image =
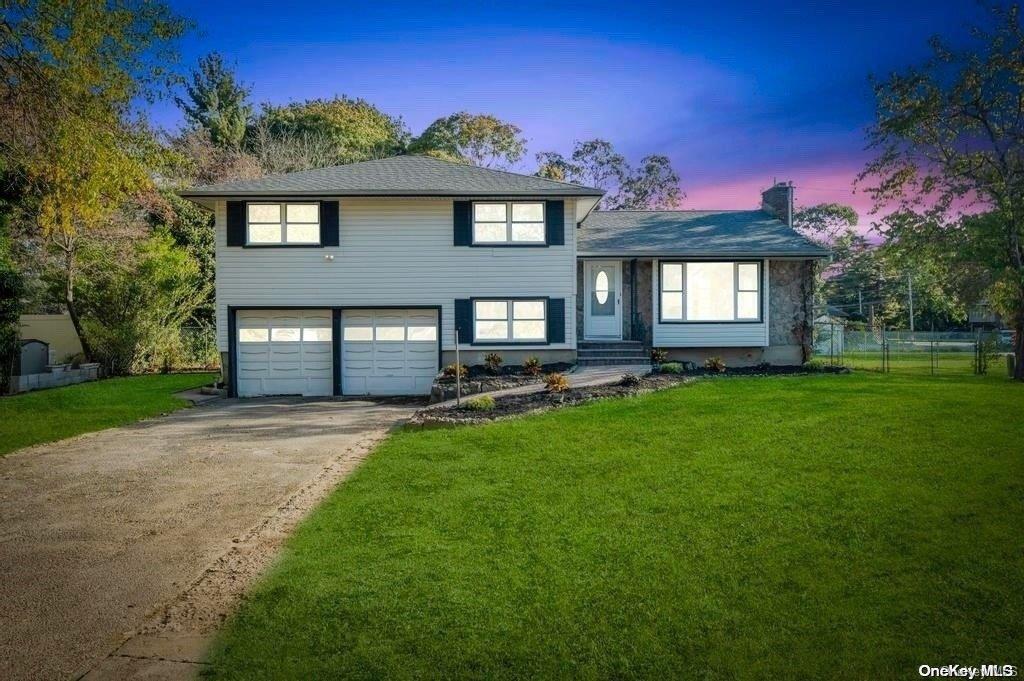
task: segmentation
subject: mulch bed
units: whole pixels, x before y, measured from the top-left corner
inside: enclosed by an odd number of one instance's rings
[[[469,366],[468,377],[462,380],[462,392],[463,396],[495,391],[543,381],[546,374],[554,372],[564,373],[574,366],[566,363],[543,364],[540,375],[530,375],[525,373],[521,365],[502,366],[498,374],[491,373],[482,365]],[[454,377],[438,377],[434,382],[431,394],[431,403],[454,399],[456,382]]]
[[[849,373],[848,369],[837,367],[826,367],[818,371],[810,371],[800,366],[763,366],[728,369],[724,372],[715,372],[702,369],[682,374],[664,374],[652,373],[637,377],[633,380],[597,386],[573,388],[561,393],[552,393],[545,391],[496,397],[494,409],[483,411],[473,410],[466,406],[467,398],[458,406],[423,409],[414,416],[410,423],[419,425],[432,424],[471,424],[484,423],[511,417],[586,403],[598,399],[633,396],[671,387],[695,382],[699,378],[727,378],[733,376],[751,376],[794,375],[816,373]]]

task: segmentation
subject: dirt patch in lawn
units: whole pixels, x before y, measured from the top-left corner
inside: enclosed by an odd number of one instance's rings
[[[794,375],[813,373],[849,373],[848,369],[837,367],[825,367],[817,371],[811,371],[801,366],[762,366],[731,368],[723,372],[701,369],[681,374],[651,373],[640,376],[628,374],[620,381],[603,385],[572,388],[557,394],[545,390],[494,397],[494,408],[483,410],[471,408],[472,400],[466,400],[459,406],[427,408],[418,412],[410,422],[416,425],[441,424],[465,424],[482,423],[581,404],[600,399],[633,396],[703,380],[747,376]]]

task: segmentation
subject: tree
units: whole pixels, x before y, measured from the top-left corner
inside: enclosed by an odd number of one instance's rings
[[[175,100],[189,122],[207,131],[216,146],[232,149],[238,149],[243,141],[248,121],[252,114],[252,107],[248,102],[250,90],[236,80],[235,73],[225,65],[222,56],[214,52],[199,60],[198,68],[191,73],[191,83],[186,85],[187,100],[179,96]]]
[[[832,244],[838,237],[857,225],[859,220],[856,210],[847,205],[835,203],[823,203],[798,209],[793,216],[793,226],[810,238],[826,245]]]
[[[10,379],[13,374],[14,364],[20,350],[20,320],[24,291],[24,283],[22,275],[10,257],[10,241],[8,232],[9,208],[7,201],[0,199],[0,395],[8,394],[10,386]]]
[[[387,115],[365,100],[342,96],[331,99],[317,99],[280,106],[265,104],[246,134],[246,148],[258,158],[264,169],[269,172],[291,171],[323,166],[345,164],[391,156],[404,150],[408,142],[408,133],[401,119]],[[287,167],[281,169],[282,157]]]
[[[535,154],[539,167],[536,176],[603,189],[607,192],[600,203],[603,210],[629,209],[675,209],[685,195],[679,187],[680,179],[666,156],[651,155],[642,159],[639,168],[633,169],[622,155],[618,153],[610,142],[599,138],[575,143],[571,159],[567,159],[557,152],[548,151]]]
[[[1014,379],[1024,380],[1024,36],[1018,4],[993,9],[991,26],[973,29],[974,43],[967,49],[954,49],[937,37],[931,41],[933,56],[923,64],[875,83],[877,118],[869,136],[878,156],[866,166],[858,180],[866,185],[878,209],[896,203],[896,219],[887,218],[879,228],[884,236],[905,249],[929,250],[941,244],[965,267],[980,267],[990,272],[989,300],[1016,331]],[[960,214],[965,207],[985,211],[983,216]]]
[[[14,0],[0,23],[0,99],[0,142],[7,170],[24,187],[25,203],[32,206],[35,226],[63,260],[64,302],[87,355],[91,353],[74,296],[80,235],[104,225],[126,200],[150,186],[149,161],[156,148],[144,126],[128,122],[134,101],[154,98],[174,84],[174,76],[167,66],[173,58],[175,43],[187,26],[166,5],[150,0],[82,0],[72,3],[61,0]]]
[[[519,127],[491,115],[459,112],[446,117],[437,119],[426,128],[421,135],[410,142],[409,153],[431,155],[444,159],[485,167],[505,168],[519,161],[525,153],[526,141]]]

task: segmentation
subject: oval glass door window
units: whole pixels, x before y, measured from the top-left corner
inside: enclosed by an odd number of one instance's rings
[[[600,271],[595,278],[595,293],[598,304],[602,305],[607,301],[609,293],[609,282],[608,277],[605,271]]]

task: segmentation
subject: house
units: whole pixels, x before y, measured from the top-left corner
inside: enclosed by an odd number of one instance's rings
[[[800,363],[810,342],[811,262],[828,254],[791,230],[792,186],[779,184],[765,192],[763,211],[596,211],[602,190],[535,177],[415,156],[404,156],[195,188],[181,194],[215,212],[217,327],[226,380],[233,394],[374,395],[427,393],[440,367],[454,361],[457,337],[463,363],[479,363],[488,352],[499,352],[507,363],[519,363],[532,354],[545,362],[617,362],[644,357],[650,345],[667,348],[672,358],[699,360],[714,353],[733,363]]]

